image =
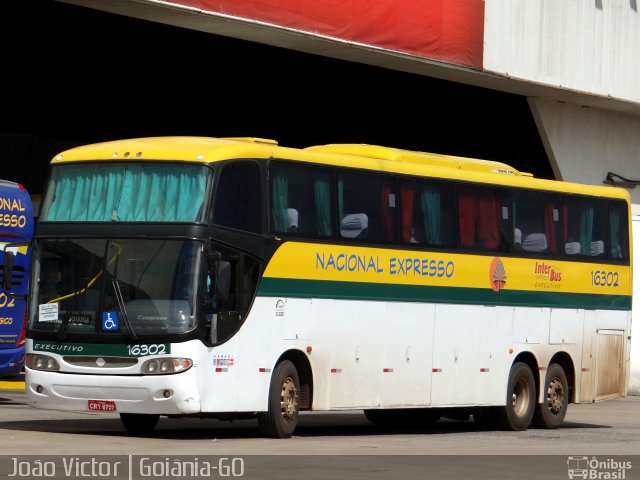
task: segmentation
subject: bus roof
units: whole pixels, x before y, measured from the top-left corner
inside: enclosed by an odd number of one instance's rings
[[[179,161],[205,164],[237,158],[266,159],[274,158],[403,174],[496,184],[525,188],[584,194],[625,199],[629,203],[629,195],[626,190],[615,187],[586,185],[554,180],[536,179],[531,174],[519,171],[507,164],[493,161],[407,150],[368,144],[333,144],[313,146],[302,149],[283,147],[273,140],[254,137],[227,137],[221,138],[207,137],[168,136],[125,139],[86,145],[67,150],[55,156],[51,161],[52,165],[74,162],[107,161],[117,162],[144,161]]]
[[[0,188],[5,189],[5,188],[14,189],[18,189],[22,191],[26,191],[26,189],[20,184],[16,182],[11,181],[2,179],[0,179]]]
[[[465,170],[470,170],[491,173],[496,173],[528,176],[532,176],[531,174],[520,172],[509,165],[499,162],[423,152],[405,150],[375,145],[361,144],[330,144],[319,146],[313,146],[306,149],[320,152],[335,153],[400,162],[414,163],[429,166],[437,166]]]

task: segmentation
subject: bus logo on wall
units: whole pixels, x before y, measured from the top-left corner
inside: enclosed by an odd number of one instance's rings
[[[498,292],[503,289],[506,283],[507,277],[505,269],[503,264],[500,258],[495,257],[492,262],[490,268],[490,280],[493,291]]]

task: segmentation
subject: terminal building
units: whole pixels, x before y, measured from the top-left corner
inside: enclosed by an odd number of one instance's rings
[[[385,0],[377,2],[359,0],[119,0],[32,1],[30,9],[15,6],[16,30],[12,34],[15,68],[9,86],[13,93],[0,127],[0,138],[17,160],[7,175],[39,194],[51,155],[71,145],[124,137],[173,134],[223,136],[257,136],[275,139],[287,147],[326,143],[366,143],[501,161],[540,177],[597,185],[612,184],[629,190],[633,205],[634,245],[640,252],[640,21],[637,0],[538,2],[515,2],[508,0]],[[629,393],[640,393],[640,338],[632,339]],[[39,35],[39,52],[31,52],[19,43],[26,35]],[[23,75],[36,81],[37,89],[26,88]],[[637,272],[633,291],[640,299],[640,277]]]

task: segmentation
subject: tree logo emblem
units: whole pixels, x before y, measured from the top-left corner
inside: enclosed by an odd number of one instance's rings
[[[499,257],[495,257],[491,263],[490,272],[490,281],[493,291],[498,292],[505,287],[507,276],[505,268],[503,263]]]

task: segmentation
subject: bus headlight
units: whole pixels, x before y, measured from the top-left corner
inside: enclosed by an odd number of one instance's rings
[[[189,369],[193,364],[192,360],[187,358],[158,358],[156,359],[151,359],[144,362],[141,367],[141,373],[147,375],[180,373]]]
[[[57,360],[51,356],[39,354],[27,354],[26,357],[25,363],[27,367],[33,370],[52,371],[60,371],[60,366]]]

